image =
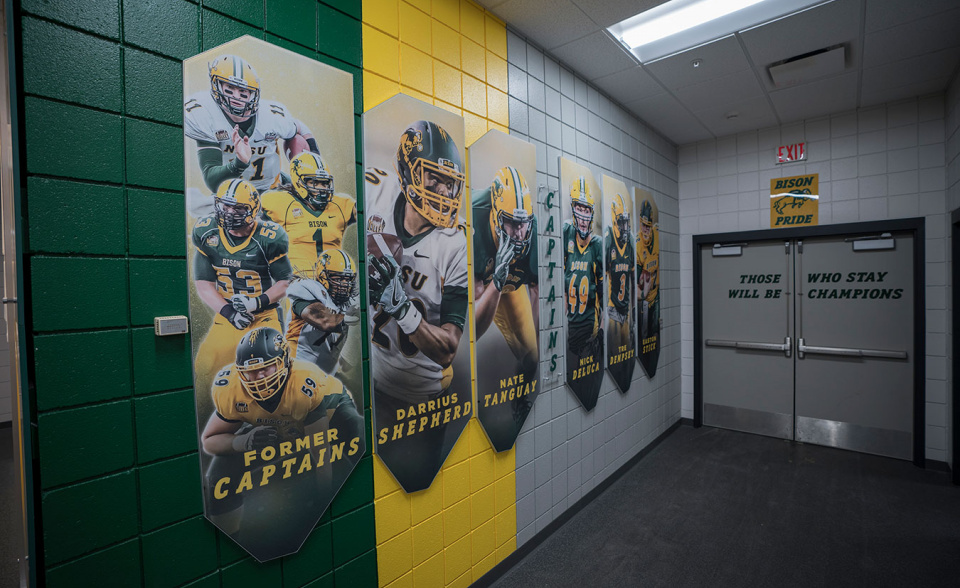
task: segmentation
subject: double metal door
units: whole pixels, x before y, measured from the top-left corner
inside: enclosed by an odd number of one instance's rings
[[[700,246],[701,302],[702,413],[704,424],[905,459],[913,458],[914,359],[914,244],[911,232],[852,238],[840,236],[744,243],[734,245],[712,244]]]

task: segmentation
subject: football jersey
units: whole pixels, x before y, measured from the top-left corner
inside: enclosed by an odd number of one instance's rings
[[[238,243],[232,244],[225,232],[217,223],[215,216],[211,215],[197,220],[192,233],[192,240],[199,258],[195,270],[195,279],[215,282],[218,291],[226,300],[238,293],[253,298],[263,294],[276,281],[290,279],[291,271],[287,254],[288,246],[286,232],[274,222],[260,220],[252,233],[244,239],[233,237]],[[209,265],[199,263],[199,259],[205,260]],[[277,306],[273,304],[266,308]]]
[[[343,391],[343,385],[339,380],[324,373],[315,365],[297,360],[293,360],[281,395],[280,400],[272,412],[262,405],[272,405],[273,398],[260,402],[251,397],[243,388],[234,364],[228,364],[216,375],[212,388],[213,401],[217,414],[227,422],[243,422],[258,426],[271,426],[276,428],[282,440],[290,440],[304,435],[304,422],[308,414],[319,409],[335,408]]]
[[[604,248],[607,253],[607,273],[610,279],[609,290],[608,306],[612,306],[621,313],[626,314],[629,310],[629,306],[632,289],[635,280],[634,273],[635,267],[633,245],[633,240],[628,236],[626,244],[621,248],[615,239],[611,228],[607,228]]]
[[[654,303],[658,293],[659,246],[659,231],[655,226],[651,233],[651,241],[648,247],[643,245],[642,238],[638,233],[637,242],[637,273],[645,271],[650,274],[651,285],[647,295],[646,299],[650,304]]]
[[[569,344],[574,349],[581,347],[596,335],[599,325],[600,310],[599,297],[602,293],[603,267],[603,251],[600,237],[592,234],[586,248],[581,249],[577,241],[577,231],[571,221],[564,221],[562,232],[565,250],[564,261],[565,292],[567,293],[567,319]]]
[[[279,184],[281,164],[277,141],[293,138],[297,131],[296,121],[281,103],[261,99],[249,140],[252,153],[250,163],[241,175],[242,179],[249,181],[261,192]],[[229,119],[207,90],[192,95],[184,102],[184,132],[186,136],[199,141],[219,144],[222,154],[222,164],[226,165],[236,159],[232,138],[233,127],[239,125]]]
[[[472,197],[474,274],[476,279],[486,284],[492,280],[498,246],[494,240],[490,222],[492,207],[490,188],[474,193]],[[531,242],[526,255],[511,262],[509,277],[502,291],[509,292],[518,289],[521,285],[538,283],[538,246],[537,221],[534,216],[531,228]]]
[[[334,373],[339,356],[347,336],[348,328],[344,325],[341,332],[324,331],[315,327],[291,311],[286,334],[286,339],[296,351],[296,358],[318,365],[325,373]],[[291,284],[286,293],[290,301],[292,310],[302,302],[308,305],[317,302],[336,313],[343,314],[345,310],[335,303],[325,287],[319,282],[309,279],[300,279]]]
[[[448,229],[434,227],[416,236],[409,236],[403,226],[403,214],[406,200],[402,194],[400,181],[396,174],[370,168],[365,175],[368,232],[381,232],[398,236],[403,246],[402,253],[397,261],[404,278],[404,289],[413,305],[418,309],[428,323],[439,326],[450,322],[463,330],[467,312],[467,245],[464,225]],[[405,400],[418,401],[440,392],[443,368],[420,351],[401,330],[389,314],[381,308],[371,310],[372,365],[377,391]]]
[[[289,253],[290,260],[295,272],[302,277],[312,277],[315,264],[322,250],[341,247],[344,231],[350,225],[356,222],[357,215],[355,199],[343,194],[334,194],[322,212],[317,212],[297,196],[284,189],[266,191],[262,196],[262,208],[269,218],[283,227],[288,236],[290,246]]]

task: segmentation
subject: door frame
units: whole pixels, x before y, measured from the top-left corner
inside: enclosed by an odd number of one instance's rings
[[[925,284],[925,219],[921,217],[804,227],[693,235],[693,245],[691,254],[693,258],[694,364],[694,427],[700,427],[703,423],[703,385],[701,272],[702,268],[700,249],[702,245],[717,243],[736,244],[763,241],[787,240],[840,235],[855,236],[881,232],[912,232],[914,241],[914,337],[912,350],[914,359],[913,448],[913,464],[919,467],[925,467],[925,349],[926,337]],[[958,406],[954,401],[955,423],[957,418]],[[960,213],[955,212],[955,222],[960,222]],[[956,456],[957,444],[955,439],[954,450]]]
[[[960,264],[957,259],[960,254],[960,207],[951,212],[950,224],[951,246],[950,270],[951,274],[951,319],[952,323],[951,334],[952,349],[951,358],[951,387],[952,421],[950,425],[952,436],[951,454],[952,480],[955,485],[960,485],[960,469],[956,463],[957,457],[960,453],[960,436],[954,431],[960,422],[960,382],[957,377],[960,373],[960,359],[957,354],[960,349],[960,315],[958,311],[960,307]]]

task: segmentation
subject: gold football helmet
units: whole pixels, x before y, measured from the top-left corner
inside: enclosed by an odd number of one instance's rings
[[[224,55],[215,59],[208,67],[211,86],[211,92],[214,99],[226,113],[239,117],[248,118],[257,112],[260,93],[260,82],[255,70],[245,59],[232,55]]]
[[[236,367],[241,385],[246,392],[255,400],[261,401],[266,400],[283,390],[290,370],[291,360],[288,345],[284,336],[278,330],[268,327],[260,327],[249,332],[241,340],[236,349]]]
[[[316,209],[322,211],[330,200],[334,192],[334,178],[326,169],[320,155],[310,152],[303,152],[293,158],[290,164],[291,181],[298,195]]]
[[[622,194],[617,193],[612,200],[611,207],[611,226],[614,238],[621,247],[625,245],[629,239],[630,223],[630,215],[626,211]]]
[[[357,268],[355,261],[342,249],[335,248],[324,250],[319,256],[315,266],[315,275],[318,282],[325,287],[335,303],[342,306],[348,302],[356,290]]]
[[[255,224],[261,208],[259,195],[255,187],[249,182],[239,179],[231,179],[221,183],[214,198],[214,208],[218,225],[226,230],[236,230]]]
[[[589,184],[587,180],[584,176],[579,176],[571,185],[570,192],[571,204],[575,227],[580,238],[587,239],[591,233],[594,214],[594,198],[590,192]]]
[[[532,198],[526,181],[517,169],[508,166],[500,169],[497,173],[491,186],[492,211],[490,217],[491,228],[495,242],[498,246],[501,238],[509,239],[514,250],[514,258],[518,259],[527,253],[533,237],[532,228],[534,217]]]

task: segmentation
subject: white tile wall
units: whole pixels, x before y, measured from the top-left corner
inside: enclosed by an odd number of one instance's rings
[[[678,176],[677,147],[601,93],[597,89],[520,36],[508,30],[509,89],[511,133],[531,141],[537,148],[538,182],[555,191],[559,185],[558,157],[562,155],[590,168],[599,179],[601,172],[653,192],[660,208],[662,346],[656,378],[649,380],[637,364],[631,390],[621,395],[612,379],[606,376],[597,407],[587,414],[564,383],[564,336],[560,327],[556,349],[546,350],[550,332],[548,313],[543,316],[541,341],[544,352],[542,392],[516,444],[518,546],[523,544],[655,439],[680,418],[680,309]],[[563,295],[559,239],[553,253],[542,261],[541,307],[546,310],[558,304],[546,305],[551,284]],[[554,214],[555,234],[560,232],[559,207],[546,210],[546,189],[541,194],[540,227],[546,227],[545,219]],[[547,264],[552,260],[558,264],[553,281],[547,280]],[[551,376],[550,355],[558,353],[557,367]],[[540,252],[547,252],[548,235],[541,238]]]
[[[943,133],[945,141],[942,150],[936,141],[937,129],[929,122],[921,122],[919,130],[920,154],[926,149],[931,157],[942,157],[947,168],[944,175],[946,222],[937,228],[943,233],[944,248],[935,250],[933,255],[944,258],[946,267],[946,287],[942,289],[942,298],[938,298],[934,318],[940,327],[937,332],[942,333],[946,358],[952,357],[952,290],[953,286],[949,269],[952,263],[949,218],[952,212],[960,207],[960,75],[957,75],[949,87],[944,105],[946,123]],[[947,408],[945,418],[947,425],[947,451],[948,461],[953,467],[955,458],[952,452],[952,439],[956,432],[956,424],[952,419],[954,399],[949,391],[955,378],[948,360],[947,365],[947,379],[934,387],[928,386],[928,398],[944,403]],[[926,201],[926,206],[934,207],[940,204],[937,198]],[[930,310],[928,310],[928,325],[931,321]],[[928,262],[931,253],[928,248]]]
[[[947,462],[947,438],[951,437],[947,396],[949,346],[946,338],[948,222],[946,195],[951,194],[951,209],[960,206],[960,132],[960,87],[954,83],[950,123],[945,117],[945,96],[940,94],[848,112],[679,147],[680,244],[682,339],[682,417],[693,417],[693,267],[692,234],[769,229],[769,179],[813,173],[820,173],[820,224],[827,224],[922,216],[926,217],[927,355],[927,419],[926,458]],[[776,145],[807,141],[808,162],[778,166],[774,162]]]

